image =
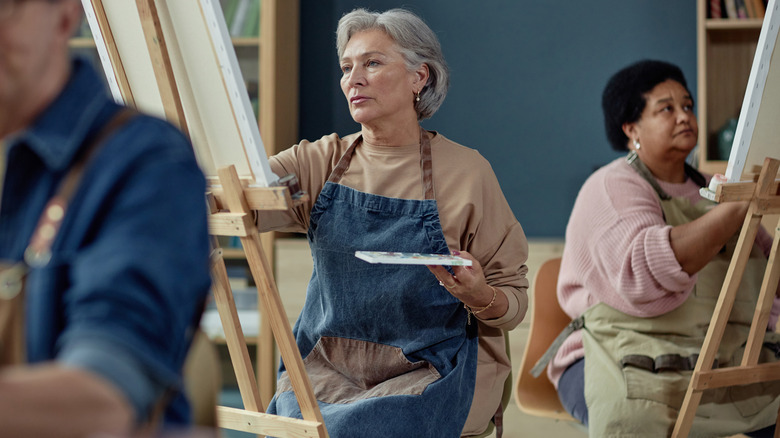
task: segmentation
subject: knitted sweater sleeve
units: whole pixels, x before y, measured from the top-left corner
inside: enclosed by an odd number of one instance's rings
[[[616,309],[636,317],[652,317],[669,312],[684,302],[696,281],[696,275],[689,275],[683,271],[672,250],[670,239],[671,226],[666,224],[658,197],[652,187],[622,160],[618,160],[595,173],[585,184],[579,194],[568,225],[558,292],[563,309],[573,317],[579,316],[589,307],[601,301]]]

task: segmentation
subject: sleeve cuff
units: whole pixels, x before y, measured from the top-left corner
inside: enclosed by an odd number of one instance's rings
[[[506,313],[500,317],[492,319],[483,319],[479,318],[479,315],[473,315],[482,323],[491,327],[510,330],[515,327],[502,327],[513,321],[519,310],[519,304],[515,296],[507,293],[500,287],[495,287],[496,290],[503,294],[507,298],[508,306]]]
[[[670,238],[671,226],[666,226],[648,232],[645,238],[645,249],[647,264],[653,278],[661,285],[663,289],[670,291],[683,292],[690,290],[696,282],[696,274],[690,275],[684,271],[677,260],[671,245]]]
[[[137,424],[143,422],[149,414],[151,408],[163,393],[165,389],[162,384],[156,381],[143,371],[143,367],[131,354],[112,343],[102,340],[93,339],[88,342],[82,342],[69,346],[58,356],[57,361],[65,366],[73,367],[88,370],[103,377],[117,387],[124,395],[135,411]]]

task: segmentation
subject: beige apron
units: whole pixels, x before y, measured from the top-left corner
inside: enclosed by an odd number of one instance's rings
[[[589,415],[589,435],[593,437],[658,437],[669,436],[673,428],[717,301],[738,236],[734,236],[720,253],[698,273],[698,280],[689,298],[678,308],[666,314],[651,318],[632,317],[601,303],[587,310],[584,315],[583,341],[585,350],[585,394]],[[759,429],[775,423],[780,402],[780,381],[705,391],[694,421],[690,436],[726,436]],[[752,320],[767,259],[755,244],[719,349],[716,366],[739,365]],[[658,192],[667,224],[674,226],[690,222],[704,214],[713,204],[704,200],[694,206],[685,198],[669,198],[653,180],[649,181]],[[759,362],[776,361],[775,353],[764,347]],[[780,334],[771,332],[765,336],[765,343],[780,342]],[[632,164],[641,174],[648,171],[637,158]]]

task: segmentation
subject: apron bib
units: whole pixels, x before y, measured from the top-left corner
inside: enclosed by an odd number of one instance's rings
[[[329,433],[335,437],[459,437],[466,421],[474,393],[477,358],[477,325],[467,325],[466,312],[461,302],[447,292],[424,265],[372,265],[355,257],[355,250],[393,251],[449,254],[440,223],[432,184],[430,141],[421,129],[421,160],[424,200],[395,199],[361,192],[338,184],[363,137],[358,138],[343,155],[320,194],[312,210],[308,238],[312,253],[314,268],[303,310],[294,327],[294,333]],[[269,413],[300,418],[301,414],[283,364],[277,392],[268,409]]]
[[[590,437],[654,437],[669,436],[674,426],[713,313],[738,237],[734,236],[717,256],[699,272],[696,284],[688,299],[679,307],[666,314],[651,318],[632,317],[601,303],[584,312],[583,340],[585,351],[585,396],[588,407]],[[775,423],[780,402],[780,381],[705,391],[689,436],[725,436],[762,428]],[[739,365],[750,328],[767,259],[755,244],[719,349],[716,367]],[[704,214],[713,204],[705,199],[693,206],[687,199],[668,197],[634,153],[627,160],[654,188],[658,194],[667,224],[674,226],[690,222]],[[777,361],[774,351],[764,347],[759,362]],[[765,343],[776,343],[780,338],[777,333],[767,332]]]

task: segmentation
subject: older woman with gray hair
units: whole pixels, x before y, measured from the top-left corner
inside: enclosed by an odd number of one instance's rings
[[[423,129],[419,121],[431,117],[444,101],[449,83],[448,69],[436,35],[417,15],[398,8],[380,14],[358,9],[343,16],[338,25],[337,46],[342,75],[341,85],[353,119],[361,125],[360,132],[341,137],[334,133],[313,142],[303,141],[271,158],[271,167],[277,175],[296,174],[311,200],[292,211],[260,218],[261,229],[307,232],[314,264],[305,305],[293,329],[329,433],[337,437],[400,436],[431,437],[479,436],[490,433],[503,411],[509,393],[504,390],[511,368],[504,332],[518,326],[527,310],[527,243],[524,233],[506,201],[489,163],[475,150],[457,144],[437,132]],[[429,266],[368,263],[354,257],[357,250],[443,254],[455,254],[471,261],[471,266]],[[282,365],[276,394],[267,411],[287,416],[301,416],[287,373]]]

